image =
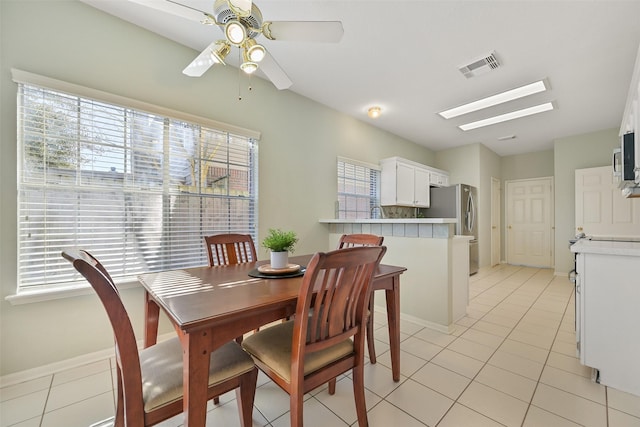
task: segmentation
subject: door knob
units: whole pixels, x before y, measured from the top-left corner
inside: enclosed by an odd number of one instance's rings
[[[512,228],[510,224],[508,227],[508,229],[511,229]]]

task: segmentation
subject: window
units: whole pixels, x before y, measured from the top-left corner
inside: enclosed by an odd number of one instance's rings
[[[257,203],[257,139],[189,121],[24,83],[18,83],[18,195],[19,199],[18,214],[18,291],[35,290],[44,287],[86,285],[68,262],[61,258],[60,251],[76,248],[86,249],[101,260],[116,280],[133,277],[140,273],[208,264],[203,235],[234,232],[250,234],[256,239]]]
[[[380,191],[379,187],[380,177],[380,170],[376,165],[372,165],[357,161],[338,157],[337,164],[338,197],[337,218],[344,219],[369,218],[375,213],[374,208],[380,209],[379,205]]]

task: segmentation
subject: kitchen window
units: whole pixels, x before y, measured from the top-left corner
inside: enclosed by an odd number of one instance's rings
[[[102,261],[116,281],[130,280],[140,273],[188,267],[207,264],[207,254],[203,242],[204,235],[232,232],[250,234],[256,239],[258,158],[257,133],[225,129],[214,122],[184,115],[152,106],[145,110],[20,81],[14,78],[18,83],[18,293],[58,288],[87,287],[86,282],[60,254],[62,250],[86,249]]]
[[[381,216],[380,207],[380,170],[378,166],[355,160],[339,157],[337,160],[337,182],[338,186],[336,212],[336,218],[343,219],[359,219],[375,217],[376,215]]]

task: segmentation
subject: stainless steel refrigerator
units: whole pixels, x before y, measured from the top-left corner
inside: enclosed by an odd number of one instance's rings
[[[478,222],[477,207],[477,188],[466,184],[459,184],[449,187],[432,187],[430,190],[430,208],[424,210],[426,218],[457,218],[455,234],[461,235],[474,236],[469,245],[469,267],[470,275],[477,273],[479,261],[478,248],[478,237],[477,226]]]

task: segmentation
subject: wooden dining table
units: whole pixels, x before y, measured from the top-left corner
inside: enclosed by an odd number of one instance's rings
[[[208,266],[143,274],[138,277],[145,290],[145,315],[144,346],[156,344],[160,309],[161,307],[173,324],[183,346],[183,374],[185,427],[205,427],[209,362],[209,354],[229,341],[271,322],[286,318],[294,314],[302,276],[287,278],[259,278],[248,276],[250,272],[268,260],[235,265],[214,267]],[[400,378],[400,276],[407,268],[380,264],[376,271],[373,286],[374,290],[385,290],[393,380],[397,382]],[[313,255],[289,257],[289,262],[305,267]]]

